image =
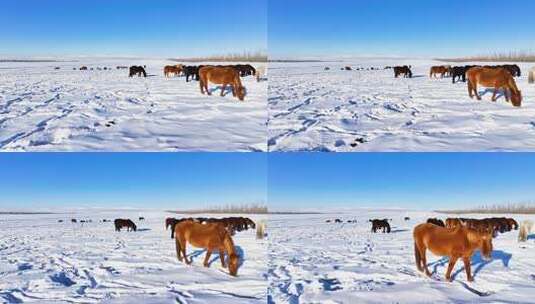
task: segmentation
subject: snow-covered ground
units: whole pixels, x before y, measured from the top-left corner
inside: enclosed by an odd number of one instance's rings
[[[164,227],[164,219],[170,215],[164,212],[114,211],[102,211],[89,210],[73,214],[31,215],[0,215],[0,302],[15,303],[27,302],[42,303],[201,303],[266,303],[267,283],[265,276],[267,260],[267,240],[255,240],[255,231],[238,232],[233,239],[242,261],[237,277],[229,276],[228,270],[221,267],[218,254],[213,254],[210,268],[203,268],[204,251],[190,247],[187,252],[193,257],[192,267],[177,261],[174,241]],[[113,219],[118,217],[134,219],[138,226],[138,232],[115,232],[113,223],[100,223],[100,219]],[[92,219],[92,223],[72,224],[70,218]],[[145,217],[146,221],[138,221],[139,216]],[[64,219],[65,223],[57,223],[58,219]],[[254,221],[260,217],[251,217]]]
[[[186,83],[183,77],[166,79],[163,75],[163,66],[177,63],[163,60],[87,59],[77,59],[77,62],[50,63],[0,63],[0,150],[9,151],[266,151],[267,81],[257,83],[253,76],[241,78],[248,92],[244,103],[232,97],[230,90],[224,98],[219,97],[219,90],[211,96],[201,95],[197,81]],[[128,70],[115,70],[118,65],[146,65],[150,78],[128,78]],[[92,71],[72,70],[83,65],[96,69]],[[97,71],[97,67],[111,67],[111,71]]]
[[[469,303],[535,303],[535,234],[525,243],[517,243],[518,230],[500,234],[493,242],[494,249],[491,262],[484,262],[478,252],[472,257],[472,269],[475,281],[471,283],[467,282],[462,262],[458,262],[453,272],[454,282],[445,281],[444,276],[447,265],[447,258],[437,257],[428,252],[427,256],[433,276],[429,278],[418,272],[415,266],[412,235],[413,227],[431,217],[446,219],[446,215],[436,213],[397,210],[377,211],[360,210],[338,214],[304,215],[282,215],[270,217],[269,267],[268,274],[270,287],[268,303]],[[392,234],[372,233],[369,218],[393,218]],[[326,223],[327,219],[344,219],[344,224]],[[358,220],[355,225],[345,221],[354,219]],[[471,214],[465,217],[485,217]],[[411,217],[410,221],[403,221],[405,216]],[[512,216],[521,220],[527,216]]]
[[[480,87],[479,92],[483,92],[482,101],[472,100],[468,97],[466,83],[452,84],[451,78],[439,79],[430,79],[428,75],[431,65],[442,65],[448,63],[429,60],[389,59],[364,59],[344,62],[270,63],[268,142],[268,150],[273,151],[503,151],[535,150],[535,85],[528,84],[527,71],[533,64],[520,64],[524,75],[516,80],[524,98],[522,108],[515,108],[501,96],[496,103],[490,101],[492,91]],[[393,71],[383,67],[403,64],[412,65],[414,75],[412,79],[394,78]],[[379,67],[379,71],[340,71],[342,66],[361,67]],[[328,72],[323,69],[330,66]]]

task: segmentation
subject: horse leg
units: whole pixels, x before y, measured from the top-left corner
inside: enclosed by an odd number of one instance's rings
[[[228,85],[224,84],[223,84],[221,88],[221,92],[220,96],[223,97],[224,97],[224,93],[226,89],[226,86]]]
[[[207,248],[207,250],[203,265],[205,266],[203,267],[209,267],[209,259],[211,255],[212,252],[211,249]]]
[[[219,254],[221,262],[222,267],[224,268],[226,267],[225,260],[225,251],[222,249],[220,249],[219,252]]]
[[[473,98],[473,90],[471,81],[468,81],[467,85],[469,97],[472,98]]]
[[[175,239],[176,247],[176,251],[178,260],[181,262],[183,261],[181,254],[181,249],[180,242],[178,238]]]
[[[423,246],[421,246],[420,253],[421,263],[425,273],[429,278],[431,275],[431,273],[428,268],[427,264],[426,253],[426,248]]]
[[[185,238],[184,237],[176,236],[174,237],[179,238],[180,244],[181,249],[184,260],[187,265],[188,263],[188,265],[192,263],[191,259],[189,260],[188,260],[186,251],[187,243]]]
[[[497,85],[495,85],[493,94],[491,99],[494,103],[496,100],[496,95],[499,88]]]
[[[204,86],[204,82],[202,78],[201,78],[199,82],[200,90],[201,90],[201,94],[205,94]]]
[[[457,262],[458,258],[457,256],[451,256],[450,259],[447,271],[445,276],[446,280],[450,281],[450,282],[452,281],[451,277],[451,273],[456,262]]]
[[[467,278],[468,281],[471,282],[473,281],[473,278],[471,274],[471,268],[470,257],[463,257],[463,260],[466,272]]]

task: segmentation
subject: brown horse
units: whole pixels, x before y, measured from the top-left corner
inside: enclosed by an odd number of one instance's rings
[[[215,84],[221,84],[221,96],[224,96],[224,92],[227,86],[227,85],[231,85],[233,96],[235,97],[237,96],[240,101],[243,101],[245,96],[245,89],[242,85],[239,72],[235,69],[231,67],[219,67],[207,66],[199,69],[200,87],[201,93],[211,95],[211,93],[208,89],[208,83],[211,82]]]
[[[446,66],[432,66],[430,69],[429,77],[431,78],[434,77],[436,78],[437,74],[440,75],[441,78],[445,78],[443,77],[448,74],[449,70]]]
[[[470,98],[473,98],[474,93],[478,100],[482,100],[477,91],[477,85],[479,84],[485,87],[491,87],[495,89],[492,97],[492,101],[496,101],[496,94],[499,89],[504,89],[504,94],[507,102],[509,102],[508,90],[510,92],[512,105],[520,108],[522,99],[521,91],[517,88],[516,83],[511,73],[506,68],[495,68],[475,67],[468,70],[466,73],[468,80],[468,91]]]
[[[132,231],[136,231],[137,229],[137,227],[134,222],[129,219],[115,219],[114,222],[115,227],[115,231],[119,231],[123,228],[126,227],[128,232],[129,231],[132,230]]]
[[[236,252],[233,241],[229,233],[221,223],[210,223],[202,224],[192,221],[184,221],[175,225],[176,243],[176,249],[178,260],[181,261],[184,259],[185,263],[191,264],[191,259],[188,261],[186,253],[186,247],[188,242],[194,247],[206,249],[206,255],[203,263],[205,267],[209,267],[209,260],[212,252],[216,249],[219,253],[222,267],[226,267],[224,257],[226,252],[229,257],[229,272],[232,276],[236,276],[238,270],[239,258]]]
[[[476,250],[480,250],[482,255],[485,260],[489,260],[493,249],[492,242],[492,229],[489,227],[482,227],[479,229],[470,229],[463,225],[453,229],[444,228],[433,224],[425,223],[415,227],[413,233],[416,265],[419,271],[425,271],[427,276],[432,276],[427,267],[426,250],[428,249],[437,256],[449,256],[449,265],[445,276],[446,280],[451,281],[451,273],[454,266],[459,258],[463,259],[468,281],[473,281],[470,262],[473,254]]]
[[[164,76],[167,77],[172,74],[173,76],[177,76],[181,74],[182,72],[182,65],[178,65],[170,66],[169,65],[164,67]]]

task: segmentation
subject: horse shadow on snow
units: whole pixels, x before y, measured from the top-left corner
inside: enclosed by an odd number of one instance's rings
[[[510,261],[512,257],[512,254],[499,250],[493,250],[490,261],[485,261],[482,257],[480,252],[478,250],[472,257],[471,262],[471,266],[474,279],[480,271],[489,264],[495,261],[501,261],[504,267],[508,267]],[[428,267],[433,267],[432,274],[436,274],[439,266],[446,268],[450,258],[444,257],[439,260],[431,263],[428,263]],[[463,266],[452,272],[452,279],[454,279],[461,273],[465,273],[465,268],[463,264],[460,258],[455,265],[461,264]]]

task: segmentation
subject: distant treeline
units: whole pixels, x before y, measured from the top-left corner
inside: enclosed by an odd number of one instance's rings
[[[435,211],[440,213],[461,214],[475,213],[488,214],[535,214],[535,203],[512,203],[510,204],[505,204],[483,205],[478,207],[456,210],[441,210]]]
[[[178,210],[168,210],[168,212],[186,214],[212,213],[213,214],[269,214],[267,206],[260,204],[246,204],[244,205],[232,205],[211,207],[200,209]]]
[[[481,62],[535,62],[535,53],[530,51],[529,52],[525,51],[516,51],[518,52],[501,53],[497,53],[489,55],[482,55],[466,57],[452,58],[437,58],[436,60],[442,61],[455,62],[476,62],[474,61]]]
[[[172,58],[168,60],[180,62],[268,62],[268,56],[264,52],[258,51],[256,52],[232,53],[224,55],[217,55],[201,57],[183,58]]]

